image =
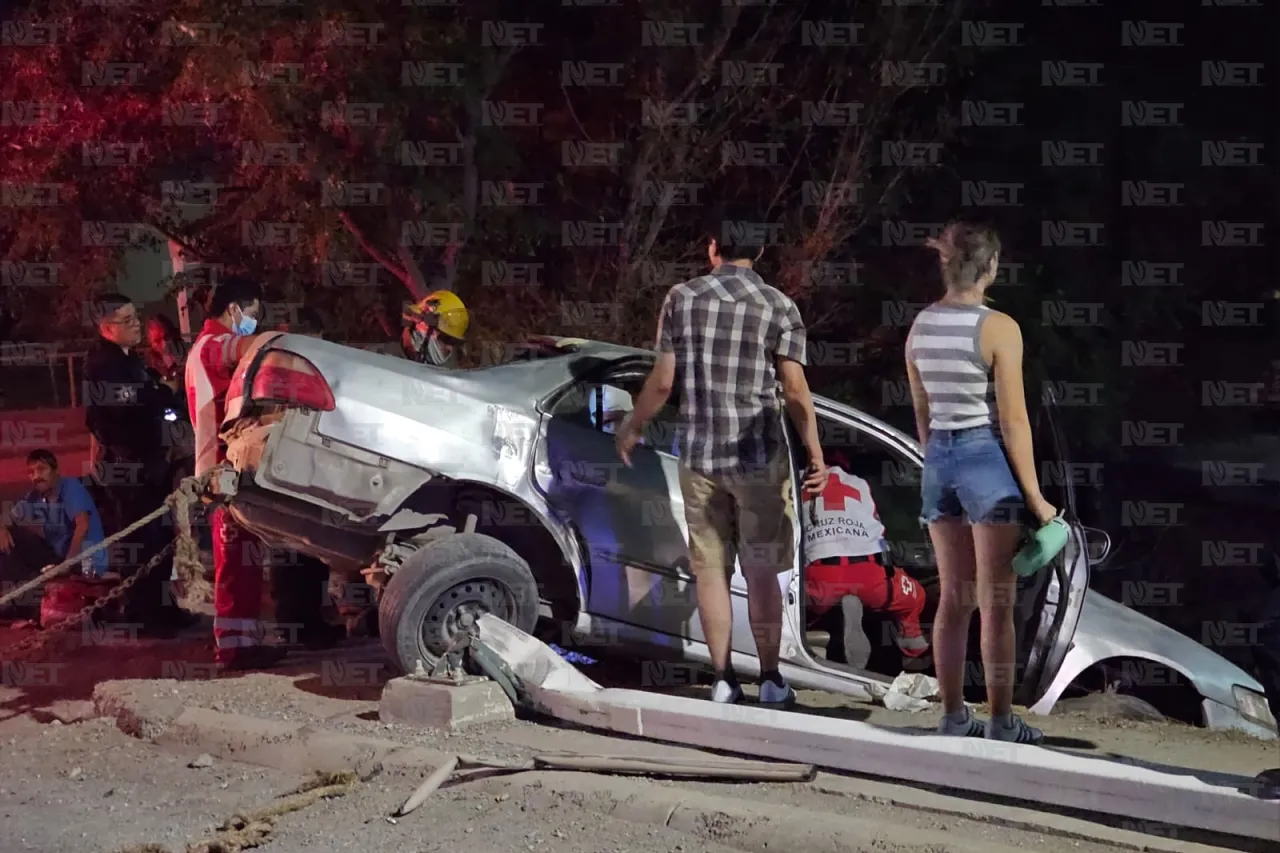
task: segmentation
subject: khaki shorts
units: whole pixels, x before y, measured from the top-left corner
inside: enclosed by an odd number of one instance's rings
[[[688,531],[692,573],[697,579],[707,573],[730,578],[735,571],[735,558],[742,564],[744,574],[760,573],[779,574],[792,569],[795,556],[795,512],[790,467],[784,456],[752,475],[740,476],[699,474],[680,464],[680,482]]]

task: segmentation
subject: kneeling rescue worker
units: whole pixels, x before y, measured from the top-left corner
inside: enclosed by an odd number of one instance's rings
[[[228,277],[217,284],[209,297],[204,324],[188,356],[185,369],[185,387],[194,428],[196,453],[195,474],[201,476],[226,459],[226,448],[218,436],[226,408],[226,396],[238,363],[256,341],[257,319],[262,309],[262,287],[255,281],[241,277]],[[225,507],[217,507],[211,517],[215,571],[214,607],[215,662],[219,671],[267,668],[276,664],[286,655],[282,647],[266,644],[266,629],[260,619],[264,568],[260,563],[263,549],[254,545],[251,535],[236,524]]]
[[[900,568],[890,566],[885,558],[885,528],[880,519],[869,483],[850,473],[843,454],[829,451],[825,454],[829,477],[823,493],[806,501],[804,524],[804,553],[809,561],[803,575],[807,598],[806,621],[810,627],[824,620],[838,605],[840,630],[832,635],[827,652],[828,660],[860,669],[866,667],[872,650],[862,626],[863,607],[892,616],[897,628],[895,639],[907,671],[918,671],[928,664],[929,647],[920,622],[926,600],[923,588]]]
[[[401,342],[406,358],[434,366],[448,366],[455,360],[458,346],[464,342],[470,321],[469,312],[460,298],[451,291],[440,290],[429,294],[417,303],[405,308],[403,315],[404,328]]]

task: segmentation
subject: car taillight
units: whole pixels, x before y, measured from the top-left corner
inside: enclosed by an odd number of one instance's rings
[[[335,399],[328,384],[316,368],[304,358],[283,350],[274,350],[266,353],[254,376],[249,397],[255,402],[280,404],[291,407],[303,407],[319,411],[333,411],[336,406]]]

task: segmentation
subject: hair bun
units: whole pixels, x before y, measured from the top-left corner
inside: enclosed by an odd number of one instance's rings
[[[964,290],[974,286],[1000,252],[1000,241],[994,231],[986,227],[962,222],[952,222],[947,225],[936,238],[926,239],[926,245],[938,251],[943,271],[943,277],[950,289]]]
[[[925,246],[934,250],[939,254],[943,262],[946,262],[954,253],[956,247],[943,237],[935,238],[931,237],[925,239]]]

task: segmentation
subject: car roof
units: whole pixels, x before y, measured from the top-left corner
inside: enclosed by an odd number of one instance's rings
[[[565,381],[581,375],[575,368],[575,360],[579,365],[582,360],[612,362],[627,358],[655,358],[655,351],[596,340],[548,336],[542,340],[555,342],[556,346],[564,348],[570,355],[571,361],[563,361],[558,358],[515,363],[482,370],[501,370],[514,368],[522,370],[536,369],[540,365],[563,365]],[[822,408],[860,421],[918,451],[918,443],[915,438],[858,408],[818,394],[813,394],[815,402]]]
[[[466,390],[476,397],[513,405],[518,401],[534,411],[539,400],[570,382],[591,376],[617,362],[627,359],[651,360],[656,356],[652,350],[587,339],[550,336],[537,336],[530,339],[529,351],[541,348],[543,356],[464,370],[434,368],[415,364],[411,370],[420,378],[444,385]],[[814,403],[826,412],[850,418],[919,453],[919,446],[915,439],[877,418],[855,407],[815,394]],[[271,347],[281,346],[305,356],[318,351],[352,349],[348,345],[311,337],[285,334],[272,341]],[[384,353],[376,354],[363,351],[358,359],[366,364],[388,366],[381,359],[385,357],[397,362],[397,368],[404,372],[407,368],[402,359]]]

